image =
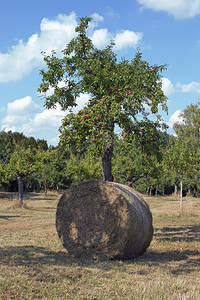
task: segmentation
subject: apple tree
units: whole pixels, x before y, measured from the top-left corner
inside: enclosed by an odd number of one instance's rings
[[[179,181],[180,183],[180,210],[182,213],[182,200],[183,182],[183,178],[189,174],[195,174],[197,171],[194,166],[196,159],[196,151],[191,145],[189,138],[184,139],[178,136],[175,142],[175,143],[171,145],[167,152],[163,153],[164,158],[163,159],[165,167],[169,172],[170,170],[171,179],[172,177],[174,182]]]
[[[30,148],[26,149],[20,148],[18,145],[15,150],[12,154],[9,162],[6,166],[7,177],[8,179],[15,178],[17,179],[18,185],[18,194],[19,206],[23,206],[23,198],[24,188],[23,181],[26,177],[34,172],[35,154]]]
[[[60,128],[60,137],[62,142],[69,146],[75,146],[78,150],[84,145],[93,144],[96,151],[100,153],[102,157],[102,167],[103,179],[107,181],[113,181],[112,168],[111,159],[112,161],[114,140],[116,129],[120,130],[123,137],[128,143],[134,135],[137,139],[143,150],[150,153],[154,146],[152,140],[155,139],[154,134],[155,129],[160,126],[159,116],[157,115],[159,106],[167,112],[166,98],[162,90],[161,73],[166,67],[166,65],[151,65],[146,61],[142,59],[142,54],[138,51],[131,61],[124,59],[118,60],[116,55],[113,50],[114,43],[112,41],[108,46],[103,49],[97,49],[88,35],[88,28],[91,18],[85,18],[80,18],[80,22],[76,29],[76,36],[70,41],[62,52],[63,56],[61,58],[57,57],[54,50],[51,55],[43,53],[47,68],[40,71],[42,77],[42,81],[38,90],[44,96],[46,109],[54,108],[59,104],[63,110],[68,110]],[[88,94],[90,98],[83,108],[76,113],[72,110],[77,104],[77,98],[84,93]],[[154,122],[148,120],[152,113],[154,117]],[[48,90],[53,90],[53,94],[49,95]]]
[[[187,178],[190,183],[196,188],[198,196],[200,187],[199,182],[200,160],[200,102],[196,103],[198,104],[191,104],[185,108],[185,110],[180,114],[181,120],[182,121],[178,123],[178,122],[174,124],[174,129],[176,133],[177,137],[178,140],[188,145],[190,156],[192,155],[193,160],[190,172],[187,172]]]

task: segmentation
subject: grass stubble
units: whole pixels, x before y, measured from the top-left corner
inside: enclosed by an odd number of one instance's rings
[[[174,197],[144,197],[150,207],[153,216],[154,236],[150,246],[144,255],[132,260],[124,260],[98,261],[73,259],[68,256],[57,235],[55,224],[55,216],[57,204],[61,194],[50,194],[46,197],[41,194],[31,194],[25,195],[25,208],[20,208],[15,205],[15,201],[11,196],[0,198],[0,299],[103,299],[172,300],[200,300],[200,292],[200,199],[189,197],[183,199],[183,211],[180,216],[178,199]]]

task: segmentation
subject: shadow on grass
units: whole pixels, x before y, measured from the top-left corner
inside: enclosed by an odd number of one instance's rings
[[[87,259],[76,259],[69,256],[65,251],[55,252],[43,247],[29,246],[9,246],[11,247],[0,248],[0,261],[1,265],[12,266],[25,266],[31,268],[42,268],[42,266],[51,266],[55,267],[59,266],[68,267],[86,266],[105,269],[105,260],[103,264],[97,261]],[[200,262],[200,252],[196,250],[185,250],[183,251],[168,251],[164,252],[148,251],[142,256],[135,259],[129,260],[125,260],[124,263],[128,265],[133,264],[140,264],[149,266],[150,268],[159,266],[160,267],[167,263],[172,262],[182,262],[170,272],[175,275],[190,273],[196,271]],[[106,262],[106,269],[108,270],[113,268],[113,263],[116,264],[119,260],[111,260]],[[145,275],[146,273],[143,274],[138,271],[140,275]]]
[[[59,198],[60,198],[62,194],[47,194],[45,197],[45,194],[38,193],[40,194],[35,193],[31,194],[27,193],[28,194],[24,194],[24,198],[25,200],[46,201],[52,201],[59,200]]]
[[[154,237],[158,240],[172,242],[178,242],[176,241],[183,242],[191,242],[200,241],[200,225],[190,225],[192,226],[173,227],[164,227],[161,229],[155,229],[154,232]]]
[[[16,215],[12,215],[14,216],[8,215],[0,215],[0,219],[5,219],[6,220],[14,218],[19,218],[22,216]]]

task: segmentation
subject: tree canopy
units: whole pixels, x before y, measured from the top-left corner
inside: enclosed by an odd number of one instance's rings
[[[98,49],[93,45],[92,40],[87,36],[87,31],[91,18],[81,18],[80,23],[76,29],[76,37],[72,39],[63,51],[63,58],[57,58],[54,50],[51,56],[44,53],[44,59],[47,66],[47,70],[41,70],[42,82],[38,91],[44,94],[45,100],[45,106],[48,108],[55,108],[57,104],[61,105],[63,110],[72,109],[76,104],[77,98],[83,93],[87,93],[90,98],[85,107],[76,113],[71,111],[67,113],[60,128],[61,136],[61,140],[68,146],[74,145],[79,149],[86,143],[94,143],[96,148],[102,154],[103,176],[104,180],[108,180],[112,181],[111,162],[113,151],[113,143],[116,127],[121,129],[123,138],[128,141],[131,140],[133,135],[135,136],[146,151],[150,153],[153,148],[152,138],[154,139],[156,129],[161,126],[160,115],[156,121],[151,121],[148,117],[152,114],[157,114],[159,105],[163,110],[167,111],[166,103],[167,99],[162,90],[161,72],[166,68],[166,65],[151,65],[146,61],[142,59],[142,54],[138,51],[135,56],[130,62],[124,58],[118,61],[113,49],[113,41],[104,49]],[[45,93],[53,87],[53,94],[49,96]]]

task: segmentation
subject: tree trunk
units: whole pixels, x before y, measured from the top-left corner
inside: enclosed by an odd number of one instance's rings
[[[44,182],[45,184],[45,188],[44,186],[45,190],[44,188],[45,196],[47,196],[47,181],[46,177]]]
[[[155,196],[158,196],[158,186],[156,184]]]
[[[174,193],[176,197],[178,194],[178,187],[176,183],[177,182],[172,183],[174,184]]]
[[[102,161],[102,170],[103,180],[105,181],[109,181],[113,182],[114,179],[112,173],[112,161],[111,163],[113,152],[113,146],[110,142],[106,142],[104,156],[103,154]]]
[[[22,176],[20,175],[17,176],[18,186],[18,193],[19,205],[22,206],[23,204],[23,185]]]
[[[180,212],[182,215],[182,173],[180,173]]]
[[[197,195],[198,199],[200,196],[200,192],[197,186]]]
[[[149,196],[152,196],[152,185],[150,185],[149,188]]]

